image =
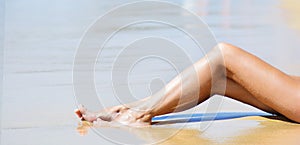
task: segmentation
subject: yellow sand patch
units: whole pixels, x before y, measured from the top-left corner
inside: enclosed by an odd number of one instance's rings
[[[300,31],[300,18],[299,20],[300,12],[300,1],[298,0],[282,0],[281,2],[281,6],[287,13],[284,15],[287,19],[287,21],[291,27]]]

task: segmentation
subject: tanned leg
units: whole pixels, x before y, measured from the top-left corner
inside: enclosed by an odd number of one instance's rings
[[[295,121],[300,122],[300,110],[298,106],[300,105],[300,87],[299,78],[289,76],[268,64],[251,54],[246,52],[239,48],[228,44],[221,43],[211,52],[207,56],[200,60],[177,76],[160,91],[155,94],[140,101],[127,105],[123,105],[110,108],[107,114],[102,116],[102,112],[97,114],[97,117],[102,118],[108,114],[112,114],[107,121],[116,121],[124,124],[143,125],[151,124],[151,118],[158,115],[186,110],[193,107],[209,98],[212,95],[217,94],[224,95],[228,97],[251,105],[265,111],[273,113],[278,112]],[[225,76],[227,79],[227,83],[225,91],[214,89],[212,91],[212,78],[217,82],[223,80]],[[226,73],[221,72],[218,68],[226,68]],[[217,52],[222,51],[222,56]],[[213,83],[215,85],[220,83]]]

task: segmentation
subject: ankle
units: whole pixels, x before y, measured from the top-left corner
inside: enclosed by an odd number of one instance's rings
[[[150,112],[146,111],[147,112],[138,112],[138,115],[136,116],[136,120],[140,122],[151,122],[152,118],[154,117]]]

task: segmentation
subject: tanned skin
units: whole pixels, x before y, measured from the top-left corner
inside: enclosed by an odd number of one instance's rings
[[[225,96],[250,105],[270,113],[281,114],[294,121],[300,123],[300,77],[288,75],[272,66],[255,56],[233,45],[225,43],[220,43],[210,52],[204,57],[185,70],[168,83],[162,90],[153,95],[139,101],[128,104],[116,106],[92,113],[81,105],[76,112],[81,119],[92,122],[96,121],[97,123],[106,122],[117,122],[125,125],[140,126],[146,126],[151,124],[151,118],[155,116],[169,113],[182,111],[193,107],[208,99],[213,95],[217,94]],[[226,87],[222,89],[224,85],[224,79],[226,82]],[[226,73],[217,70],[224,69]],[[213,90],[211,87],[215,85]]]

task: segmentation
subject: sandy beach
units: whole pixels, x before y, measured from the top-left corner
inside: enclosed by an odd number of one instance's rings
[[[199,129],[202,123],[197,123],[155,125],[148,128],[109,127],[94,127],[88,123],[79,121],[73,113],[76,106],[76,99],[73,88],[72,73],[74,57],[80,41],[85,31],[97,18],[116,6],[125,3],[121,1],[103,1],[91,0],[76,2],[69,0],[39,1],[28,0],[30,1],[6,1],[5,7],[4,76],[3,95],[1,103],[2,110],[1,123],[2,128],[1,145],[29,145],[86,144],[90,145],[97,144],[109,145],[118,143],[135,144],[231,144],[299,144],[300,125],[288,121],[283,118],[247,117],[214,121],[206,130]],[[229,42],[241,47],[287,73],[300,76],[300,61],[299,57],[300,51],[298,44],[300,39],[299,4],[298,0],[276,0],[272,1],[250,0],[239,1],[225,0],[221,2],[214,0],[182,0],[175,3],[198,15],[210,28],[218,42]],[[177,72],[167,63],[156,60],[146,61],[137,66],[130,79],[134,98],[114,98],[114,91],[111,87],[111,81],[110,72],[114,59],[126,43],[146,35],[161,35],[178,43],[190,56],[193,62],[205,55],[185,37],[166,26],[146,23],[140,26],[133,26],[123,30],[120,34],[111,40],[99,55],[96,65],[95,80],[96,88],[102,102],[106,107],[143,98],[151,93],[148,89],[150,79],[159,76],[167,83]],[[192,110],[188,110],[182,113],[190,113],[194,111],[202,113],[211,112],[207,108],[211,103],[222,98],[222,103],[217,110],[221,112],[262,112],[257,109],[239,102],[219,96],[215,96],[209,101],[203,103]],[[159,9],[159,13],[168,19],[186,23],[185,27],[190,30],[197,29],[197,26],[189,25],[190,19],[181,11],[175,11],[167,9]],[[128,20],[137,11],[132,10],[116,18],[115,23]],[[123,58],[130,58],[139,54],[139,50],[134,53],[126,54]],[[161,86],[160,82],[154,83],[152,90],[157,90]],[[184,59],[178,56],[178,63]],[[108,138],[102,137],[101,133],[105,134]],[[118,84],[122,88],[124,84]],[[140,14],[144,13],[141,8]],[[106,28],[107,31],[112,28]]]
[[[131,128],[121,127],[117,128],[113,127],[103,127],[99,128],[109,137],[114,137],[120,142],[130,144],[155,144],[168,145],[181,144],[185,145],[198,144],[222,144],[226,145],[237,144],[264,144],[280,145],[282,144],[297,145],[299,142],[298,136],[300,132],[300,126],[297,124],[279,120],[260,117],[246,117],[246,118],[223,120],[214,122],[206,131],[199,131],[199,123],[189,123],[182,129],[178,130],[178,125],[166,125],[143,128]],[[12,144],[16,145],[21,144],[38,144],[42,143],[49,144],[63,144],[67,143],[78,144],[88,144],[92,145],[101,143],[106,145],[115,144],[115,142],[108,139],[104,139],[95,132],[98,132],[92,129],[89,123],[81,123],[76,126],[63,126],[35,128],[4,129],[3,133],[3,144]]]

